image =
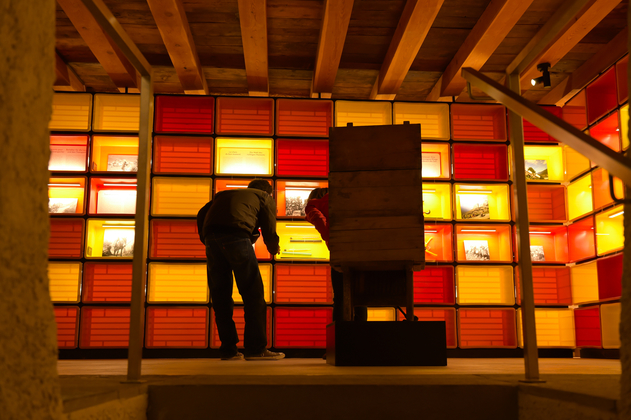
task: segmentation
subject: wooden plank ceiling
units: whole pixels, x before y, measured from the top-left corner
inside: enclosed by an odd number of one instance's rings
[[[407,101],[442,100],[469,101],[465,84],[458,74],[463,66],[470,66],[497,80],[502,80],[508,69],[519,69],[523,82],[523,96],[536,102],[561,104],[626,52],[627,0],[120,0],[99,0],[106,4],[153,67],[156,93],[173,93],[362,99],[393,99]],[[138,76],[111,42],[85,13],[81,0],[58,0],[56,18],[57,89],[102,92],[134,90]],[[541,62],[551,62],[552,89],[528,85],[529,78],[537,76],[536,65]]]

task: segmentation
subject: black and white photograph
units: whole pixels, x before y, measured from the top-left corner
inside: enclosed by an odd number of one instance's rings
[[[541,159],[533,160],[525,159],[526,179],[529,180],[548,180],[548,168],[547,161]]]
[[[311,192],[314,188],[287,188],[285,192],[286,212],[286,216],[305,216],[305,209],[308,197]]]
[[[459,196],[462,219],[490,219],[490,215],[488,199],[488,195],[478,194],[460,194]]]
[[[530,247],[531,259],[533,261],[545,261],[545,257],[544,250],[543,246],[537,245],[531,245]]]
[[[108,155],[107,171],[128,172],[138,172],[138,155]]]
[[[484,260],[490,260],[490,254],[489,250],[488,241],[484,240],[464,240],[465,256],[467,261]]]
[[[104,234],[102,256],[105,257],[133,257],[134,245],[134,240],[135,230],[130,228],[129,229],[125,228],[120,229],[112,228],[104,228]]]
[[[50,213],[76,213],[77,209],[78,199],[76,198],[49,198],[48,209]]]

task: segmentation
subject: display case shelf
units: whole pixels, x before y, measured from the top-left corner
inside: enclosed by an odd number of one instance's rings
[[[402,124],[407,121],[411,124],[421,124],[421,137],[424,139],[449,140],[450,136],[449,104],[420,103],[394,102],[393,108],[395,124]]]
[[[213,171],[213,139],[209,137],[156,136],[154,139],[154,150],[153,173],[158,174],[189,174],[210,175]]]
[[[94,99],[93,132],[139,132],[140,108],[140,95],[100,94],[95,94]]]
[[[425,259],[429,262],[451,262],[454,258],[453,253],[452,224],[428,224],[426,223],[424,228],[425,244]]]
[[[535,305],[553,305],[568,306],[572,304],[572,294],[570,268],[566,266],[553,266],[543,267],[532,267],[534,298]],[[520,271],[518,267],[515,267],[515,279],[516,286],[517,304],[521,306],[521,296]]]
[[[276,264],[274,268],[275,289],[274,302],[282,304],[329,304],[333,302],[333,293],[331,285],[331,269],[329,265],[317,264]]]
[[[602,344],[600,318],[600,310],[598,306],[594,306],[592,307],[574,309],[574,317],[576,341],[576,347],[581,348],[591,347],[592,348],[602,348]]]
[[[628,54],[616,63],[617,92],[618,103],[623,104],[628,101],[628,62],[629,58]]]
[[[345,127],[349,122],[356,126],[392,125],[392,103],[384,101],[345,101],[339,100],[335,102],[335,127]]]
[[[456,308],[448,308],[414,307],[414,315],[418,317],[418,321],[444,321],[446,329],[446,348],[457,348]]]
[[[511,216],[509,201],[509,189],[507,184],[478,184],[474,185],[466,184],[454,184],[454,193],[455,219],[459,221],[473,222],[496,221],[511,221]]]
[[[623,224],[624,218],[624,210],[622,205],[620,205],[596,214],[595,219],[595,225],[596,245],[597,255],[601,256],[624,249],[624,228]]]
[[[122,136],[110,136],[96,135],[92,137],[93,142],[92,147],[92,155],[90,171],[98,173],[107,172],[125,172],[136,173],[138,170],[138,137]]]
[[[600,313],[602,337],[602,346],[606,349],[618,349],[621,347],[620,334],[621,304],[619,303],[614,303],[610,304],[604,304],[600,306]]]
[[[161,96],[156,96],[155,103],[155,133],[194,133],[207,134],[213,132],[214,108],[214,98],[206,96]]]
[[[430,265],[426,265],[424,269],[420,271],[414,272],[413,283],[414,281],[414,304],[424,304],[455,305],[455,290],[454,267],[450,265],[444,265],[438,266]]]
[[[471,225],[455,224],[457,249],[456,262],[481,263],[511,263],[513,258],[511,243],[511,226],[498,224],[488,225]]]
[[[458,309],[458,339],[460,348],[517,348],[516,328],[515,309],[506,309],[464,309]]]
[[[159,259],[206,259],[205,247],[200,240],[196,220],[152,219],[150,226],[150,258]]]
[[[568,218],[567,214],[568,212],[566,204],[566,187],[562,185],[541,185],[529,184],[527,187],[527,202],[529,221],[543,223],[560,223],[567,222]]]
[[[445,183],[424,182],[422,186],[423,210],[425,220],[436,221],[447,221],[452,220],[452,200],[451,196],[452,190],[451,184]]]
[[[576,180],[568,185],[567,190],[567,202],[572,204],[568,209],[568,213],[569,221],[572,221],[582,217],[592,212],[593,210],[592,184],[591,173]]]
[[[322,181],[276,180],[277,217],[305,217],[305,209],[309,194],[316,188],[328,188],[328,181]]]
[[[88,146],[89,138],[87,135],[50,135],[50,155],[48,167],[49,171],[54,172],[87,172],[87,166]]]
[[[147,289],[147,303],[209,303],[207,263],[152,263],[148,264]]]
[[[238,306],[233,308],[233,320],[235,324],[239,341],[237,344],[240,349],[243,349],[244,341],[244,331],[245,327],[244,310],[242,306]],[[220,348],[221,344],[221,341],[217,330],[214,311],[211,311],[211,324],[210,339],[211,337],[210,346],[212,348]],[[268,306],[266,313],[266,326],[267,348],[270,348],[272,343],[271,330],[270,326],[271,324],[271,308]]]
[[[136,212],[137,186],[137,180],[134,178],[113,178],[91,177],[90,182],[90,197],[88,209],[88,215],[128,215],[133,216]]]
[[[477,105],[453,104],[451,108],[452,138],[456,140],[483,141],[506,141],[507,137],[506,126],[506,111],[504,107],[500,105]]]
[[[80,262],[49,262],[48,267],[49,289],[52,303],[78,303],[81,280],[82,266]]]
[[[54,93],[52,103],[52,113],[48,128],[52,131],[90,131],[90,127],[92,112],[92,94],[86,93]]]
[[[50,177],[48,185],[48,208],[49,214],[53,214],[56,216],[75,216],[85,214],[86,177]]]
[[[208,348],[209,316],[207,307],[148,307],[146,311],[146,337],[145,339],[147,348]]]
[[[510,265],[502,266],[476,266],[458,265],[456,268],[456,284],[457,294],[456,303],[460,305],[500,305],[507,306],[515,304],[515,288],[513,280],[513,269]]]
[[[76,349],[78,344],[79,309],[78,307],[66,306],[59,306],[54,308],[54,312],[57,330],[57,344],[59,349]]]
[[[196,217],[200,209],[211,200],[212,190],[212,178],[192,178],[154,177],[152,184],[152,197],[151,216],[171,216]]]
[[[274,100],[270,98],[235,98],[219,97],[217,100],[217,120],[216,133],[222,135],[230,134],[233,135],[252,135],[271,136],[274,132]]]
[[[614,203],[613,199],[610,192],[610,184],[609,173],[603,168],[597,168],[592,173],[592,189],[594,204],[594,210],[599,210]],[[619,178],[614,177],[614,192],[617,199],[624,199],[624,186]]]
[[[617,111],[616,111],[589,129],[589,135],[598,141],[616,152],[620,152],[621,146],[619,124],[619,116]]]
[[[594,228],[594,218],[591,216],[568,225],[568,246],[569,262],[576,262],[591,258],[596,256]]]
[[[443,179],[447,180],[450,179],[450,169],[451,165],[450,154],[450,145],[446,143],[437,143],[421,142],[422,156],[422,179]]]
[[[526,178],[527,182],[555,182],[559,183],[565,181],[565,174],[563,150],[563,146],[525,146],[524,151]]]
[[[598,281],[597,264],[595,260],[584,264],[577,265],[570,267],[572,294],[572,304],[582,304],[596,302],[599,300],[598,291]]]
[[[131,301],[132,275],[132,271],[133,267],[131,262],[126,263],[110,262],[103,263],[99,262],[86,262],[84,266],[82,296],[83,303],[122,303]]]
[[[317,231],[314,226],[307,222],[287,222],[279,221],[277,224],[277,232],[280,238],[280,254],[274,256],[275,260],[280,261],[304,260],[319,261],[329,261],[329,251],[326,244]]]
[[[277,139],[277,148],[276,175],[282,177],[288,176],[311,177],[320,177],[324,178],[328,177],[329,167],[329,144],[327,140],[299,140]]]
[[[328,137],[329,133],[329,127],[332,127],[333,121],[333,102],[329,100],[318,100],[320,101],[297,99],[276,99],[276,135],[281,136],[324,137]]]
[[[274,167],[273,156],[273,139],[240,139],[216,138],[216,155],[215,170],[216,175],[272,176]]]
[[[598,293],[600,300],[606,300],[620,298],[622,294],[623,253],[618,254],[603,258],[599,258],[597,261],[598,281]]]
[[[589,125],[593,123],[617,107],[618,103],[617,96],[617,92],[615,66],[612,67],[587,86],[585,90],[586,94],[587,113]]]
[[[307,307],[295,308],[290,308],[276,307],[274,310],[274,347],[279,348],[326,348],[326,326],[332,322],[332,308],[311,308]]]
[[[528,121],[524,119],[523,122],[524,142],[553,142],[557,143],[559,141],[545,132],[541,130]],[[544,110],[559,118],[562,118],[562,108],[554,106],[539,106]]]
[[[574,179],[578,176],[583,174],[587,172],[591,169],[591,164],[590,160],[567,145],[563,145],[564,154],[565,158],[565,177],[568,182]]]
[[[128,259],[133,258],[134,243],[135,237],[135,224],[134,220],[124,219],[109,220],[105,219],[88,219],[87,224],[86,249],[85,254],[86,258],[105,258]]]
[[[259,264],[259,271],[261,275],[264,291],[264,298],[266,303],[270,304],[272,301],[272,264]],[[235,303],[239,304],[243,303],[242,297],[238,291],[238,288],[233,273],[233,292],[232,297]]]
[[[537,347],[541,348],[576,348],[576,343],[573,309],[553,309],[535,308],[535,315]]]
[[[507,181],[509,176],[507,153],[507,146],[503,144],[473,144],[453,143],[453,162],[454,180],[461,180],[485,181],[489,180]]]
[[[80,259],[83,255],[84,223],[84,219],[67,219],[51,218],[50,221],[49,258],[62,259]]]
[[[84,306],[81,311],[81,319],[79,341],[79,347],[83,349],[96,348],[128,348],[129,342],[130,314],[130,309],[127,307],[92,307]]]

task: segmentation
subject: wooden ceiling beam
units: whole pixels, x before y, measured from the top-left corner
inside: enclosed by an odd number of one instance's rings
[[[492,0],[461,46],[441,77],[425,100],[436,101],[441,97],[456,96],[460,95],[466,86],[466,82],[461,76],[462,68],[468,67],[476,70],[480,70],[532,3],[534,0]]]
[[[69,66],[56,50],[55,55],[56,65],[55,67],[57,79],[59,81],[63,81],[63,85],[68,85],[72,90],[84,92],[86,88],[83,82],[76,73],[73,68]]]
[[[186,14],[181,0],[147,0],[150,9],[179,79],[185,93],[196,94],[209,94],[207,82],[204,76]]]
[[[444,0],[407,0],[406,4],[383,63],[378,77],[373,87],[370,98],[380,100],[393,100],[398,91],[421,47],[442,5]]]
[[[354,2],[354,0],[325,0],[324,15],[322,21],[311,90],[311,97],[331,97],[346,37]]]
[[[252,96],[269,96],[269,90],[267,25],[266,0],[238,0],[239,15],[244,56],[249,95]]]
[[[611,41],[600,49],[597,53],[565,79],[537,103],[542,104],[554,104],[558,106],[562,106],[584,87],[606,69],[628,52],[628,27],[626,27]]]

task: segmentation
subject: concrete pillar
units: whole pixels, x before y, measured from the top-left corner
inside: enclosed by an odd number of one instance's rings
[[[47,205],[47,194],[49,147],[48,123],[50,119],[54,76],[55,0],[3,0],[0,4],[0,158],[0,418],[5,419],[57,419],[62,417],[62,405],[56,365],[57,358],[56,325],[50,300],[47,267],[49,228]]]

